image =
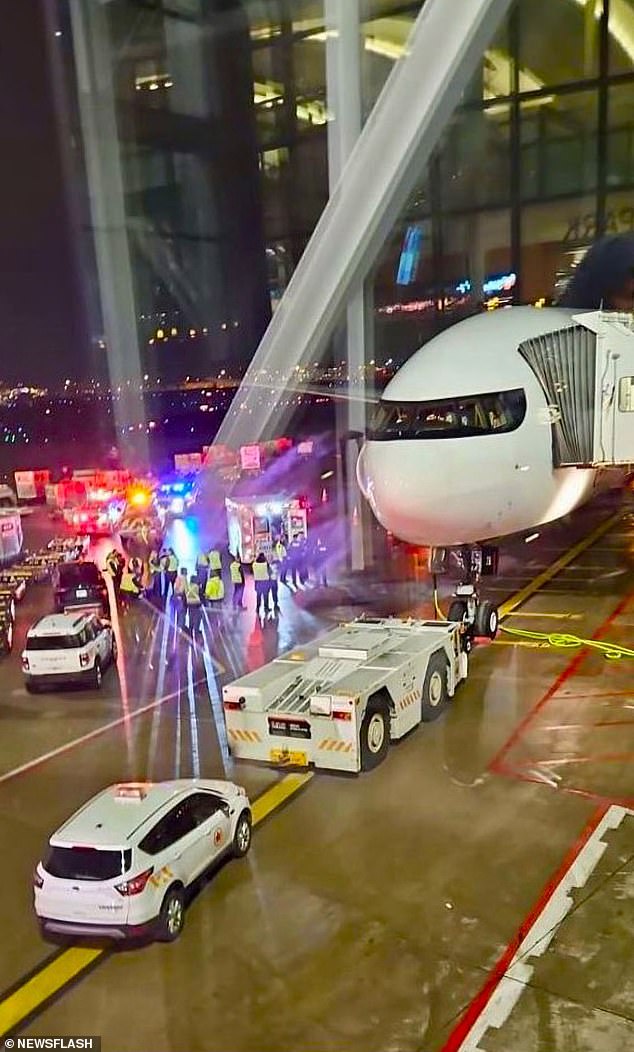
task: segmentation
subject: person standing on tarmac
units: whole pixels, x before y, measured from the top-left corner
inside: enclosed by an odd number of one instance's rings
[[[204,592],[207,582],[209,570],[209,555],[202,549],[197,556],[196,565],[196,574],[199,581],[201,592]]]
[[[105,565],[106,572],[111,577],[116,600],[119,598],[122,575],[122,570],[119,558],[118,552],[114,549],[107,554]]]
[[[123,572],[120,589],[122,612],[126,612],[131,604],[137,601],[141,593],[141,584],[138,576],[132,567],[130,562],[127,568]]]
[[[224,583],[221,574],[212,572],[207,580],[205,591],[205,599],[211,609],[220,612],[225,594]]]
[[[202,603],[198,578],[194,575],[187,585],[185,597],[188,619],[189,632],[192,640],[200,630],[202,613],[201,609]]]
[[[298,576],[300,568],[300,563],[302,554],[301,545],[301,538],[298,533],[292,540],[289,546],[288,553],[288,567],[294,588],[297,590],[298,586]]]
[[[273,547],[272,558],[272,563],[278,563],[278,578],[282,584],[286,584],[287,566],[287,550],[283,542],[281,537],[278,537],[276,542]]]
[[[149,580],[149,592],[152,602],[156,603],[162,593],[162,573],[160,556],[156,549],[152,549],[150,553],[148,562]]]
[[[254,580],[256,596],[256,618],[262,607],[262,615],[266,617],[270,584],[270,579],[269,566],[264,552],[260,552],[252,564],[252,571]]]
[[[240,559],[236,556],[232,556],[230,566],[230,578],[233,586],[232,605],[234,610],[239,609],[244,610],[245,608],[243,601],[245,582],[244,570]]]
[[[209,570],[209,573],[222,573],[222,559],[220,551],[216,548],[211,548],[207,554]]]
[[[176,623],[179,628],[184,629],[186,625],[187,606],[186,601],[186,595],[188,583],[188,570],[182,566],[175,580],[173,590],[173,601],[176,611]]]
[[[170,588],[174,591],[174,586],[178,572],[178,561],[173,549],[171,547],[167,549],[164,561],[164,599],[166,600],[168,596]]]
[[[275,613],[279,612],[279,584],[280,564],[276,561],[272,561],[269,567],[270,584],[270,601],[269,606],[270,612]]]

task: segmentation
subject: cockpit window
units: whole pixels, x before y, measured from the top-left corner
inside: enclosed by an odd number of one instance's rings
[[[421,402],[398,402],[381,401],[368,435],[371,440],[386,441],[405,439],[430,439],[470,437],[511,432],[520,426],[526,415],[526,398],[523,388],[509,391]]]

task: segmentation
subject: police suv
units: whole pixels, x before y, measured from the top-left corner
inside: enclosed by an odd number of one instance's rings
[[[22,664],[27,691],[34,692],[43,686],[56,686],[64,683],[75,682],[85,683],[97,689],[101,688],[104,669],[117,663],[117,646],[111,624],[93,613],[77,611],[73,613],[48,615],[41,618],[28,630],[22,655]]]
[[[242,858],[251,845],[251,807],[244,788],[227,781],[191,779],[155,783],[127,783],[108,787],[83,806],[50,838],[47,852],[34,872],[34,908],[43,932],[59,935],[103,936],[119,940],[150,935],[167,942],[176,939],[183,927],[186,888],[224,853]]]

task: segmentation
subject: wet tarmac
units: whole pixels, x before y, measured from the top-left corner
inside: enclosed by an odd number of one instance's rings
[[[194,898],[179,942],[104,953],[48,999],[43,994],[21,1028],[26,1035],[101,1034],[103,1052],[355,1052],[467,1050],[486,1052],[606,1052],[634,1045],[634,968],[630,934],[634,886],[634,662],[614,649],[634,646],[634,519],[626,504],[618,521],[508,616],[497,642],[477,648],[468,675],[447,714],[393,746],[381,768],[356,778],[320,774],[258,826],[249,859],[216,872]],[[54,948],[41,940],[31,909],[31,875],[48,835],[68,814],[103,785],[117,780],[200,775],[236,778],[255,798],[280,781],[281,771],[233,763],[226,747],[220,700],[222,683],[363,609],[430,614],[429,580],[358,582],[342,579],[330,589],[282,590],[280,617],[257,621],[249,583],[247,612],[207,614],[198,648],[177,633],[172,619],[147,605],[119,619],[120,667],[106,676],[102,690],[27,695],[22,684],[19,634],[14,653],[0,665],[0,833],[3,873],[0,907],[0,1024]],[[504,548],[501,577],[487,590],[500,602],[520,590],[619,508],[606,499],[528,544],[518,540]],[[19,633],[50,606],[50,592],[43,586],[30,591],[19,613]],[[196,535],[180,522],[174,539],[184,562],[195,553]],[[576,646],[570,635],[608,646]]]

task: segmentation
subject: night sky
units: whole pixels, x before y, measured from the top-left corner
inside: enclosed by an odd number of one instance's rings
[[[21,380],[48,385],[86,372],[88,349],[81,328],[82,311],[78,309],[78,276],[66,207],[62,167],[51,78],[43,4],[47,0],[0,0],[0,23],[3,32],[0,47],[0,124],[2,135],[0,179],[0,382]]]

